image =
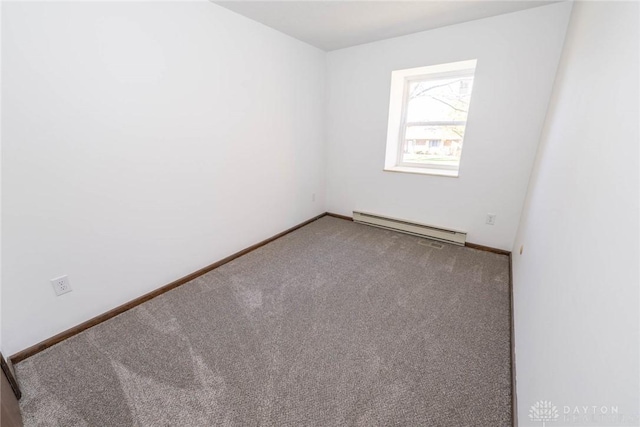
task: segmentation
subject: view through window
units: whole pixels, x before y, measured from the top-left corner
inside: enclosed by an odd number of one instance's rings
[[[424,168],[457,171],[459,167],[474,80],[475,61],[465,61],[461,63],[448,64],[432,67],[424,67],[412,70],[401,70],[404,74],[401,79],[392,80],[392,85],[402,85],[402,97],[401,108],[395,110],[400,114],[397,128],[399,132],[396,137],[394,162],[390,166],[414,168]],[[447,70],[447,65],[452,65],[454,69]],[[390,115],[393,114],[393,106],[390,106]],[[393,120],[390,116],[390,127]],[[434,68],[435,72],[427,72]]]
[[[459,165],[473,81],[473,75],[458,76],[460,77],[408,81],[408,94],[406,106],[406,119],[401,150],[400,164],[414,163],[454,167]]]

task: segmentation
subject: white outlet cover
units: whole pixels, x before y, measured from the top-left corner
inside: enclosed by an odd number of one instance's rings
[[[72,291],[69,281],[68,276],[64,275],[50,280],[54,290],[55,294],[58,296]]]
[[[495,225],[496,218],[496,214],[488,213],[486,219],[486,224],[491,225]]]

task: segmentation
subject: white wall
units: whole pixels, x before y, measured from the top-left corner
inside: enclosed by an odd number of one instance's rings
[[[325,53],[209,2],[65,2],[3,2],[2,27],[2,150],[3,229],[2,234],[3,348],[9,355],[325,211],[323,127]],[[68,273],[74,292],[56,298],[48,279]]]
[[[518,410],[521,425],[540,425],[529,420],[527,411],[538,399],[550,400],[558,407],[561,419],[552,425],[615,425],[601,420],[564,420],[564,406],[617,406],[619,413],[629,416],[623,425],[640,426],[639,411],[639,271],[639,128],[639,4],[632,2],[578,2],[574,7],[563,54],[514,250],[514,285]],[[517,255],[520,245],[524,245],[523,255]]]
[[[476,21],[331,52],[328,57],[327,145],[327,209],[332,212],[350,215],[354,209],[368,211],[468,231],[468,241],[508,250],[512,247],[534,157],[560,54],[571,4],[562,3]],[[383,171],[384,163],[391,76],[393,70],[425,66],[470,59],[478,60],[459,178],[420,175]],[[496,226],[485,225],[486,213],[497,214]]]
[[[2,244],[0,243],[0,351],[5,358],[9,355],[4,352],[4,347],[2,339],[2,286],[1,282],[2,272]],[[0,242],[2,241],[2,186],[0,180]],[[2,140],[1,136],[2,132],[2,120],[0,119],[0,178],[2,175]],[[1,29],[2,17],[2,2],[0,2],[0,48],[2,45],[2,33]],[[0,53],[0,89],[2,85],[2,56]],[[0,118],[2,115],[2,100],[0,96]]]

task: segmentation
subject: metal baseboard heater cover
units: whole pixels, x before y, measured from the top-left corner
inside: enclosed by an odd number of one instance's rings
[[[464,246],[466,241],[466,233],[456,230],[452,230],[433,226],[369,213],[354,211],[353,216],[354,222],[365,224],[391,230],[454,244]]]

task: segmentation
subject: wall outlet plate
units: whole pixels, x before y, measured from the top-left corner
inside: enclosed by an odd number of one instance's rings
[[[68,276],[64,275],[50,280],[56,295],[58,296],[72,291],[69,281]]]
[[[488,213],[486,219],[486,224],[491,225],[495,225],[496,218],[496,214]]]

